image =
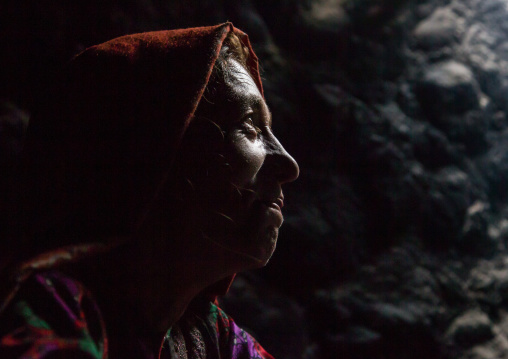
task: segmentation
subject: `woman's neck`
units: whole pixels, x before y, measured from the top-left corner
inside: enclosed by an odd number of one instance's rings
[[[232,274],[237,270],[230,265],[234,262],[213,244],[198,238],[189,237],[190,233],[186,233],[187,237],[182,237],[183,233],[173,233],[174,238],[165,238],[165,241],[137,240],[126,242],[108,253],[73,266],[70,270],[91,292],[98,304],[104,319],[109,340],[110,352],[122,351],[124,346],[123,338],[134,336],[143,342],[156,357],[165,334],[181,317],[192,300],[208,286]]]

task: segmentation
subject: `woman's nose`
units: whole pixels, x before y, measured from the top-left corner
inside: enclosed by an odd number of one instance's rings
[[[270,170],[276,177],[280,184],[291,182],[297,179],[299,175],[299,166],[295,160],[284,148],[274,135],[267,144],[267,157],[265,161],[269,163]]]

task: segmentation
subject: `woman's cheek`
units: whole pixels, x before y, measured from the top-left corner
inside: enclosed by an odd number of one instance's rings
[[[243,138],[239,138],[232,143],[233,147],[233,177],[237,185],[246,186],[255,182],[256,176],[263,164],[266,152],[262,143],[260,140],[253,141],[245,137]]]

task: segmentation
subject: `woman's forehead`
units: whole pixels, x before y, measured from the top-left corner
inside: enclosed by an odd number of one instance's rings
[[[227,88],[228,97],[227,102],[233,109],[235,108],[239,111],[247,112],[249,110],[266,112],[269,116],[270,112],[266,103],[252,77],[244,67],[234,59],[228,59],[228,68],[225,80],[225,84]]]
[[[228,86],[230,91],[232,91],[237,95],[245,95],[246,97],[257,98],[263,99],[263,98],[251,75],[248,72],[239,62],[234,59],[230,58],[227,62],[227,74],[225,80],[226,86]]]

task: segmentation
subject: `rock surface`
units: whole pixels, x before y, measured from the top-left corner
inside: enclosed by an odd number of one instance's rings
[[[473,309],[462,314],[454,320],[448,329],[446,335],[459,344],[467,347],[484,342],[490,339],[494,336],[492,329],[492,324],[488,316],[481,311]]]
[[[274,131],[299,162],[302,176],[286,190],[285,222],[276,253],[266,269],[239,277],[223,304],[232,316],[254,333],[277,358],[504,358],[508,350],[508,157],[508,6],[505,0],[418,0],[394,1],[352,0],[242,1],[178,0],[164,3],[148,0],[133,0],[126,6],[114,1],[86,2],[7,0],[0,13],[0,98],[4,99],[0,120],[1,164],[8,170],[15,160],[28,114],[37,103],[46,83],[73,54],[90,45],[130,32],[212,24],[228,20],[249,33],[262,63],[266,97],[274,116]],[[11,179],[0,182],[7,194]]]

